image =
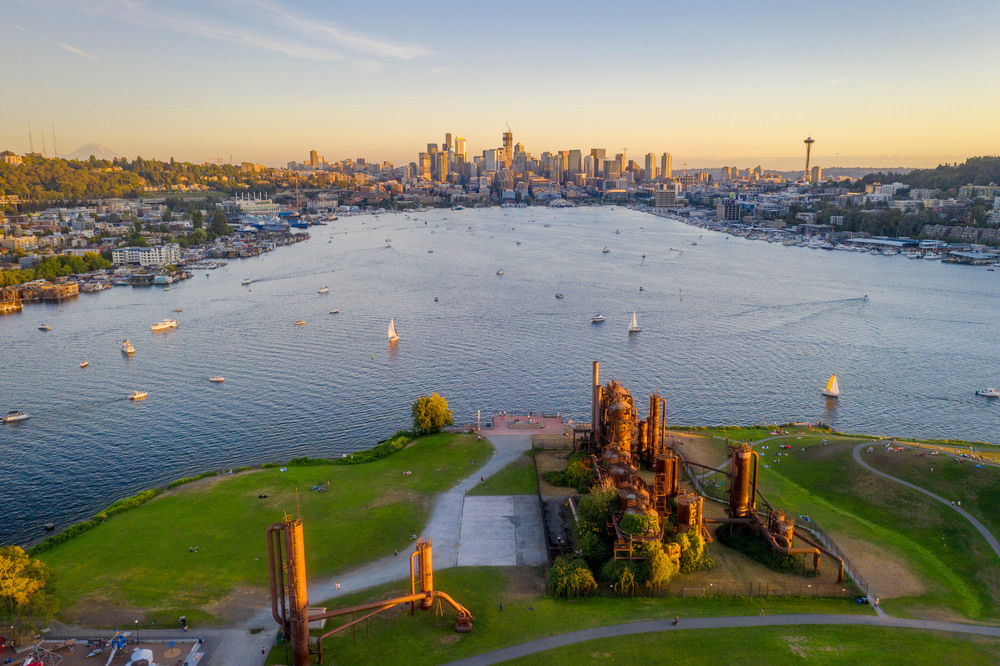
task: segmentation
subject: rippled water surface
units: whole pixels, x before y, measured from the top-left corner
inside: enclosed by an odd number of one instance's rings
[[[311,240],[175,283],[172,289],[119,287],[56,305],[28,305],[22,314],[0,317],[4,345],[0,376],[0,409],[21,409],[33,415],[26,423],[0,425],[0,460],[2,464],[0,543],[26,543],[43,535],[41,525],[50,521],[61,527],[91,516],[110,502],[179,477],[210,470],[302,456],[330,457],[367,447],[409,424],[409,406],[418,395],[437,391],[446,397],[458,422],[474,422],[478,409],[558,412],[587,421],[591,360],[601,360],[602,382],[615,378],[631,390],[644,417],[647,393],[657,388],[665,395],[670,423],[706,424],[822,419],[843,430],[886,435],[998,440],[1000,402],[975,396],[975,389],[1000,383],[997,359],[1000,272],[894,257],[796,248],[736,238],[617,208],[470,210],[346,218],[312,229]],[[835,370],[843,393],[839,401],[824,400],[819,391]],[[148,325],[167,317],[178,318],[179,328],[153,334]],[[385,329],[393,317],[402,340],[390,347]],[[629,337],[626,329],[634,309],[643,332]],[[127,336],[137,352],[128,359],[118,349]],[[126,399],[135,388],[150,393],[143,403]],[[598,311],[608,318],[602,325],[589,321]],[[218,373],[225,384],[207,381]]]

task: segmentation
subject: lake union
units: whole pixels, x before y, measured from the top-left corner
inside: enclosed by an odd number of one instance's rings
[[[55,305],[28,305],[22,314],[1,317],[5,358],[0,371],[0,409],[28,411],[29,421],[0,426],[4,482],[0,487],[0,543],[27,543],[45,536],[41,525],[52,521],[59,528],[89,517],[113,501],[194,473],[303,456],[332,457],[367,447],[410,424],[409,406],[420,395],[436,391],[446,397],[458,424],[475,422],[477,410],[558,412],[575,420],[589,420],[591,361],[601,360],[601,380],[618,379],[630,390],[643,417],[649,391],[660,390],[666,400],[668,423],[696,425],[804,420],[827,422],[839,430],[885,435],[998,441],[1000,402],[976,396],[975,390],[1000,383],[997,357],[1000,271],[850,252],[827,252],[735,238],[619,207],[468,210],[350,217],[311,230],[311,240],[205,273],[171,288],[118,288]],[[840,400],[826,400],[820,393],[832,371],[840,379]],[[179,320],[178,328],[153,334],[149,325],[168,317]],[[385,331],[392,317],[401,339],[390,347]],[[124,337],[137,349],[132,359],[119,352]],[[127,400],[133,389],[149,392],[142,403]],[[634,309],[642,333],[626,332]]]

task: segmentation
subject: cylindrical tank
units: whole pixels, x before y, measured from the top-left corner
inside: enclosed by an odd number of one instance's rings
[[[794,536],[794,517],[786,516],[782,510],[773,510],[769,516],[768,529],[772,534],[779,545],[786,547],[792,547]]]
[[[649,449],[648,430],[648,423],[645,421],[639,421],[637,426],[638,430],[637,435],[637,447],[643,457]]]
[[[750,499],[753,454],[749,446],[745,444],[733,449],[731,457],[731,479],[730,490],[729,513],[731,517],[740,518],[746,517],[750,512],[751,497]]]
[[[301,519],[287,520],[285,525],[288,589],[291,632],[291,646],[294,664],[309,663],[309,639],[307,585],[304,548],[303,525]]]
[[[429,539],[423,539],[417,542],[419,569],[419,577],[420,591],[425,594],[433,591],[433,575],[432,552],[431,543]],[[431,597],[426,597],[420,601],[420,608],[423,610],[428,610],[433,606],[433,601]]]
[[[677,497],[677,509],[676,530],[679,532],[685,532],[692,526],[692,514],[691,507],[693,496],[692,494],[686,494]]]
[[[647,450],[651,456],[657,455],[661,451],[659,426],[660,418],[660,396],[654,392],[650,397],[650,405],[648,419],[649,424],[647,430],[648,446]]]
[[[654,460],[654,474],[655,482],[667,496],[672,496],[677,494],[677,485],[678,481],[677,477],[678,461],[677,457],[671,452],[667,452],[656,456]]]

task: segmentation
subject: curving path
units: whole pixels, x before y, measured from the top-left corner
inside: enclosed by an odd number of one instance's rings
[[[771,616],[735,616],[683,619],[677,627],[669,620],[638,622],[589,629],[557,635],[451,662],[451,666],[482,666],[494,664],[569,645],[597,639],[614,639],[626,635],[671,631],[684,631],[694,629],[710,629],[773,626],[818,625],[862,625],[940,631],[996,637],[1000,639],[1000,627],[986,626],[862,615],[775,615]]]
[[[875,468],[862,460],[860,453],[862,448],[876,444],[875,441],[859,443],[852,451],[855,461],[869,471],[877,475],[903,485],[932,498],[955,510],[974,526],[985,539],[996,555],[1000,559],[1000,543],[982,523],[963,508],[940,496],[916,485],[901,479],[892,476]]]

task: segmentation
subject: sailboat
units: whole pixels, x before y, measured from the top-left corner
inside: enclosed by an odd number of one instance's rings
[[[398,341],[399,337],[396,331],[394,323],[394,319],[391,319],[388,328],[388,338],[389,342],[394,342]]]
[[[633,315],[631,321],[628,331],[630,333],[634,333],[639,332],[642,330],[639,326],[637,322],[636,313],[637,312],[633,311]]]
[[[830,397],[839,397],[840,393],[837,378],[835,373],[831,375],[825,389],[822,391],[823,395]]]

